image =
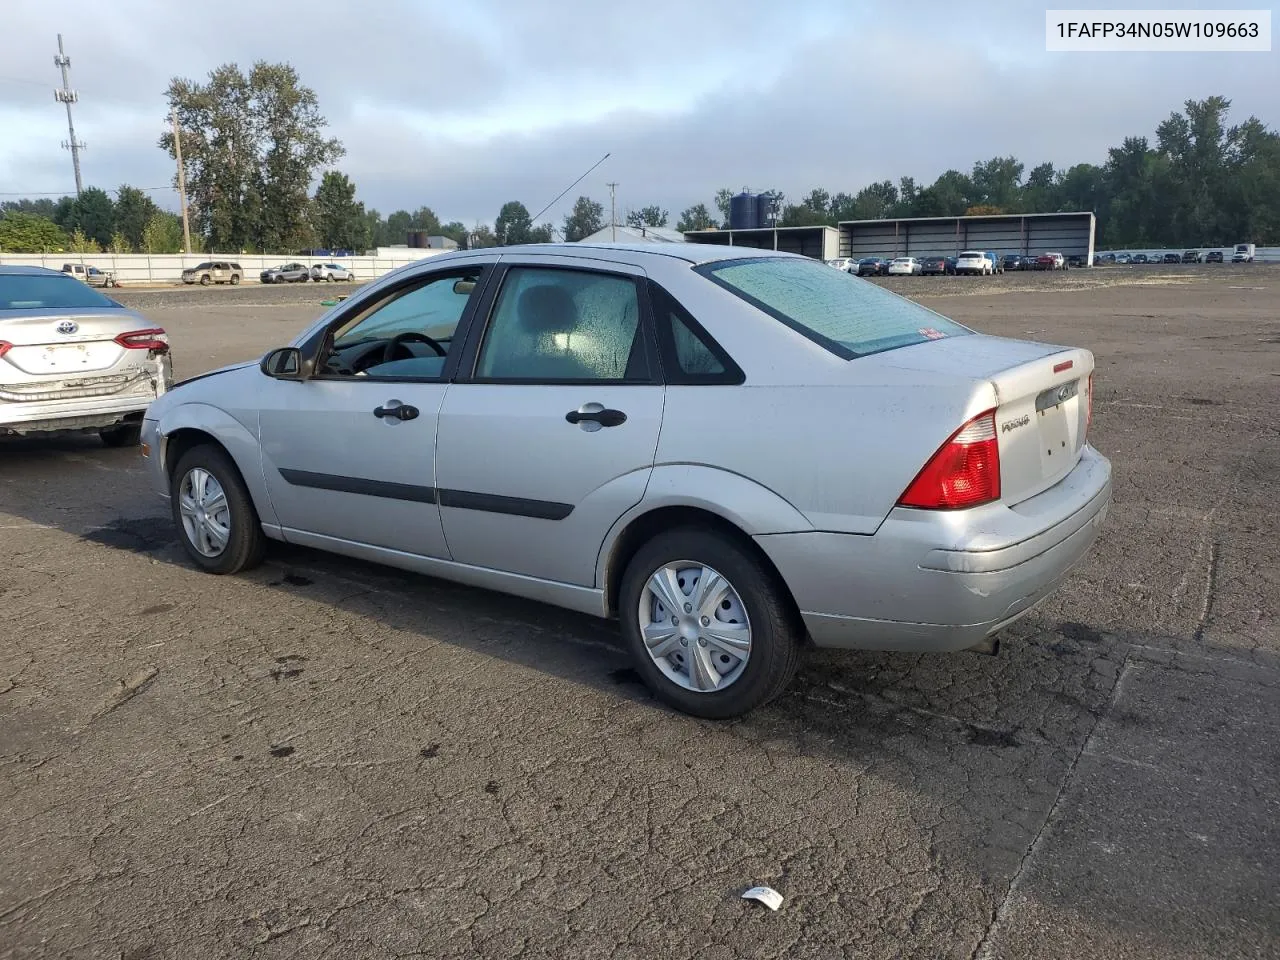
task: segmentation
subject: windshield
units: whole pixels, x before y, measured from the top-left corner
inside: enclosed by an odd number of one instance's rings
[[[46,309],[117,308],[122,306],[70,276],[58,276],[11,274],[0,276],[0,310]]]
[[[850,274],[826,269],[818,261],[798,258],[758,259],[713,262],[696,268],[699,273],[778,320],[846,359],[945,337],[972,334],[969,329],[915,303]]]

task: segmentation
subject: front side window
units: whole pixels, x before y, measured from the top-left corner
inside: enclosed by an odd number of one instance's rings
[[[478,285],[481,269],[477,267],[428,278],[420,283],[398,288],[355,314],[331,332],[321,368],[325,375],[374,377],[400,379],[435,379],[442,376],[446,358],[454,346],[457,328]]]
[[[513,266],[505,276],[479,355],[475,376],[486,379],[564,381],[647,381],[650,375],[641,330],[637,283],[629,277],[586,271]]]
[[[827,269],[818,260],[789,257],[710,262],[697,268],[697,272],[845,359],[947,337],[971,334],[968,328],[878,286],[843,272]]]

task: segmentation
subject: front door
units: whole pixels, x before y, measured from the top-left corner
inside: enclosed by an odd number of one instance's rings
[[[456,331],[467,315],[484,268],[473,266],[419,276],[373,297],[358,300],[327,330],[313,377],[303,381],[272,380],[263,390],[260,419],[264,474],[277,515],[288,539],[328,538],[436,558],[448,558],[435,497],[435,431]]]
[[[444,530],[453,560],[467,564],[592,587],[599,548],[616,519],[642,498],[653,463],[662,415],[664,391],[657,378],[651,331],[640,294],[643,274],[617,264],[605,271],[589,268],[574,258],[547,258],[537,261],[506,268],[485,329],[470,336],[476,360],[463,360],[472,376],[459,378],[449,389],[441,409],[438,437],[438,493]]]

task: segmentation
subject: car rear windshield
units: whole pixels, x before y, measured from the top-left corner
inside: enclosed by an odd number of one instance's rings
[[[975,251],[965,251],[958,254],[962,258],[973,258],[980,259],[984,257],[983,253]]]
[[[49,309],[118,308],[122,305],[101,294],[70,276],[55,276],[12,274],[0,276],[0,310]]]
[[[941,338],[973,333],[969,329],[915,303],[847,273],[830,270],[818,261],[799,258],[755,258],[707,263],[695,269],[705,277],[840,356],[847,359]]]

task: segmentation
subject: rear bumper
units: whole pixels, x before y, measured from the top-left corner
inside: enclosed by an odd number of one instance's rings
[[[996,505],[954,512],[895,509],[873,536],[826,533],[777,534],[755,537],[790,587],[812,638],[818,646],[922,652],[959,650],[972,646],[1016,620],[1054,592],[1095,541],[1112,497],[1110,461],[1087,446],[1075,469],[1051,489],[1012,507]]]
[[[154,397],[136,394],[120,398],[96,398],[74,401],[0,404],[0,435],[13,435],[102,429],[130,420],[139,420]]]

